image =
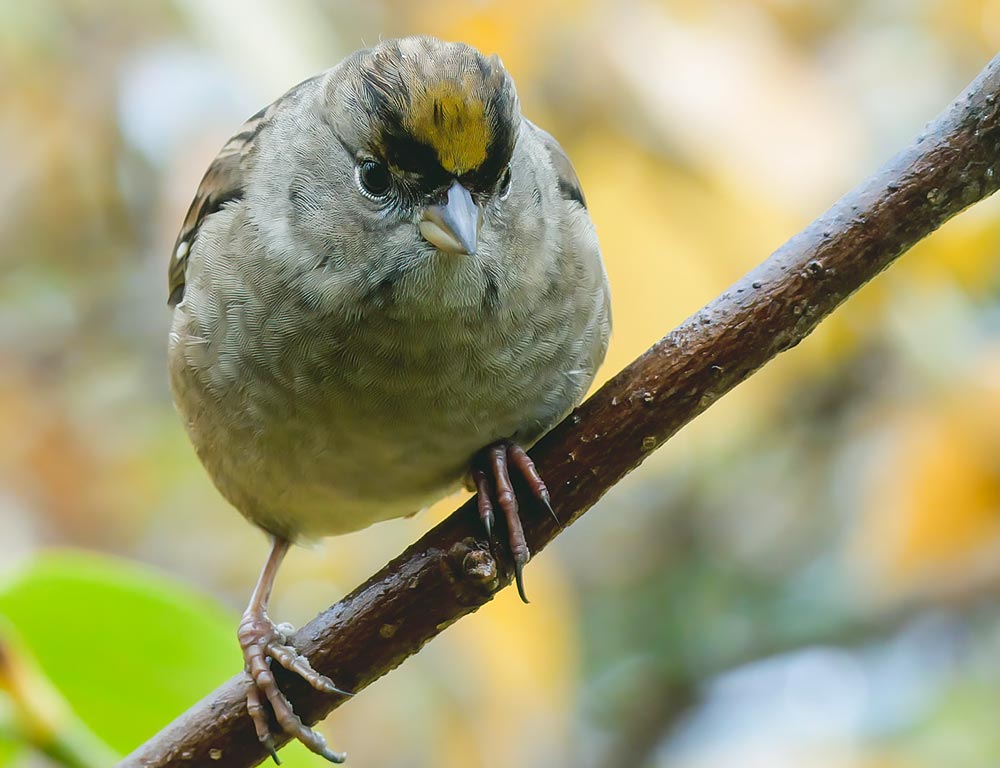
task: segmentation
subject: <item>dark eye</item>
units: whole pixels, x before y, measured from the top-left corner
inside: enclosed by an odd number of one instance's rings
[[[362,192],[373,198],[382,198],[389,192],[391,184],[391,177],[385,164],[369,159],[361,162],[357,168],[357,180]]]
[[[511,167],[508,165],[505,169],[501,177],[498,187],[498,195],[501,200],[505,199],[510,194],[512,177]]]

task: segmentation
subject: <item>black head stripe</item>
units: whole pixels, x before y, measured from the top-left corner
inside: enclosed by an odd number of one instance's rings
[[[434,190],[458,175],[475,190],[492,190],[510,161],[520,121],[519,109],[512,81],[496,57],[488,58],[462,44],[447,44],[425,38],[409,38],[396,41],[387,41],[361,55],[356,61],[359,73],[352,100],[371,116],[368,134],[361,142],[391,165],[419,179],[419,186]]]

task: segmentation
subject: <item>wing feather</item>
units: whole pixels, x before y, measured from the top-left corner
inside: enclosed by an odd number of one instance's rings
[[[547,132],[525,118],[525,123],[532,129],[539,140],[548,153],[553,167],[557,174],[560,193],[565,200],[578,202],[585,210],[587,205],[580,181],[566,153],[556,139]]]
[[[186,215],[174,245],[168,268],[168,305],[175,306],[183,299],[188,258],[199,231],[207,217],[221,209],[228,202],[240,200],[244,197],[248,160],[254,149],[257,138],[271,120],[274,113],[306,85],[320,76],[316,76],[298,84],[274,102],[248,119],[234,136],[228,140],[206,171]]]

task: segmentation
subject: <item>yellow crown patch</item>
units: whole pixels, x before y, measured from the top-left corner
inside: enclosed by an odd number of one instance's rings
[[[432,147],[437,154],[441,166],[447,171],[457,175],[477,168],[486,158],[492,131],[485,113],[485,105],[475,92],[452,80],[445,80],[433,84],[414,98],[411,102],[406,126],[412,136]]]

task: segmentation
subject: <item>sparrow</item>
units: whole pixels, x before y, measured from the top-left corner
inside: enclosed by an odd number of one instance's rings
[[[209,166],[183,222],[169,265],[169,375],[174,401],[198,456],[223,497],[272,539],[272,546],[237,632],[248,674],[247,708],[261,742],[277,761],[268,707],[281,729],[333,763],[346,759],[299,719],[271,673],[274,662],[299,675],[320,691],[345,695],[292,646],[286,625],[274,625],[268,614],[269,597],[280,564],[291,544],[362,529],[378,521],[410,515],[468,483],[491,542],[496,516],[503,519],[520,596],[525,600],[522,570],[529,557],[512,478],[521,477],[533,503],[552,512],[548,490],[525,450],[581,402],[605,356],[612,322],[608,282],[579,179],[557,140],[522,116],[513,81],[497,56],[485,56],[470,46],[423,36],[381,41],[294,87],[243,125]]]

